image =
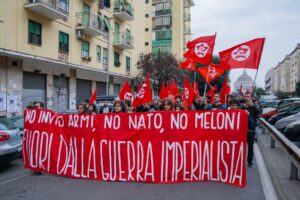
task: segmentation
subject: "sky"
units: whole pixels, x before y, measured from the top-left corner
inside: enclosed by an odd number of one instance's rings
[[[256,80],[257,86],[264,87],[264,81],[265,75],[269,69],[275,66],[284,59],[284,57],[292,52],[300,41],[300,0],[193,0],[195,4],[191,10],[191,17],[192,39],[199,37],[199,36],[212,35],[217,31],[217,36],[214,49],[214,54],[218,55],[219,52],[241,43],[260,37],[265,37],[266,39]],[[243,69],[236,69],[230,71],[231,86],[242,73]],[[250,69],[246,71],[254,80],[256,70]]]

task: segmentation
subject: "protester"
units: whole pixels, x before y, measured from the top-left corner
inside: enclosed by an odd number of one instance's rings
[[[115,100],[113,106],[113,113],[117,113],[126,112],[126,107],[124,103],[125,102],[123,102],[120,100]]]
[[[161,103],[160,110],[167,111],[172,111],[174,108],[172,99],[168,98],[164,98],[166,99],[163,99]]]
[[[91,114],[95,115],[98,114],[98,111],[95,103],[94,103],[90,105],[89,105],[88,109],[88,113]]]
[[[226,106],[221,103],[221,99],[219,94],[215,94],[214,97],[214,103],[209,105],[207,109],[210,110],[225,110],[226,108]]]
[[[200,96],[196,96],[193,102],[193,109],[191,110],[207,110],[208,104],[207,105],[206,100],[205,98]]]
[[[174,107],[174,110],[178,112],[181,111],[183,111],[184,110],[182,106],[180,104],[176,103]]]
[[[35,107],[34,102],[29,102],[28,106],[25,108],[34,108]]]
[[[108,105],[108,103],[109,102],[105,101],[104,100],[103,105],[100,109],[100,112],[98,113],[103,114],[112,112],[112,107],[111,109]]]
[[[40,109],[44,109],[44,103],[42,102],[35,102],[34,105],[35,108]]]
[[[249,167],[253,167],[253,148],[255,137],[255,129],[257,125],[257,119],[260,113],[258,109],[255,106],[251,98],[251,94],[248,92],[246,92],[244,96],[244,104],[242,105],[242,109],[246,109],[249,113],[248,120],[248,133],[247,137],[248,147],[248,152],[247,159],[248,165]]]
[[[231,110],[236,110],[240,108],[239,105],[240,107],[239,100],[235,99],[231,99],[229,102],[229,106],[228,109]]]
[[[78,114],[87,114],[88,112],[87,105],[85,103],[81,102],[82,103],[77,104],[77,108]]]

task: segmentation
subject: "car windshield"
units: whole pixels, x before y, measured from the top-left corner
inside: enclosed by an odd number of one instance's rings
[[[0,118],[0,131],[7,130],[11,130],[16,129],[16,127],[12,121],[6,118]]]
[[[24,128],[24,118],[21,118],[19,119],[14,122],[15,126],[21,130],[25,129]]]
[[[287,111],[291,109],[291,108],[297,106],[293,104],[290,105],[287,105],[283,107],[278,110],[279,113]]]

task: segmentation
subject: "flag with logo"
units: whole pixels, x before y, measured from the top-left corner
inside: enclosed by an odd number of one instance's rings
[[[132,102],[133,100],[133,94],[129,85],[128,81],[127,79],[121,90],[119,94],[120,101],[121,100],[123,101],[128,100]]]
[[[196,62],[194,60],[190,59],[186,59],[186,61],[180,63],[180,68],[183,69],[194,71],[196,70]]]
[[[235,46],[221,52],[219,54],[221,65],[226,69],[247,68],[254,69],[258,69],[264,44],[265,38],[259,38],[252,40]]]
[[[178,87],[174,80],[175,79],[173,79],[168,91],[171,96],[175,97],[179,95],[180,95],[179,92]]]
[[[199,90],[198,87],[198,82],[193,82],[193,84],[194,92],[195,96],[200,96]]]
[[[201,67],[197,69],[198,73],[204,78],[202,79],[205,79],[208,84],[212,83],[210,82],[216,79],[224,73],[224,70],[225,69],[221,68],[219,64],[212,64],[209,66]]]
[[[185,78],[184,86],[183,95],[183,102],[185,102],[188,104],[186,105],[191,105],[193,103],[195,95],[194,93],[194,89],[191,86],[187,78]]]
[[[204,36],[200,37],[188,42],[187,45],[188,49],[189,49],[184,55],[185,58],[195,60],[193,61],[198,62],[202,64],[211,64],[211,63],[213,52],[215,41],[216,35],[211,35],[213,36]]]
[[[145,81],[141,86],[133,102],[132,106],[135,107],[142,104],[150,102],[152,102],[152,91],[150,87],[150,77],[148,76]]]
[[[214,97],[215,93],[217,90],[217,85],[215,85],[215,86],[210,88],[210,89],[206,94],[206,96],[210,97],[210,104],[213,104],[214,102]]]

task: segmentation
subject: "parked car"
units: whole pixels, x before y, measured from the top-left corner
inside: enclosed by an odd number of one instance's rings
[[[21,134],[19,130],[14,124],[11,120],[5,117],[0,117],[0,164],[3,165],[7,164],[21,156],[22,150],[22,141]]]
[[[287,98],[289,99],[284,99],[280,101],[277,105],[277,107],[281,107],[289,103],[294,102],[300,102],[300,98]]]
[[[266,101],[261,103],[261,106],[264,108],[276,108],[278,103],[279,103],[279,100],[273,100],[271,101]]]
[[[300,142],[300,120],[298,120],[288,125],[286,129],[285,129],[283,134],[291,141],[294,142]]]
[[[10,118],[9,118],[20,131],[21,136],[23,139],[24,127],[24,116],[15,116]]]
[[[300,102],[292,102],[278,108],[276,108],[276,109],[269,112],[264,113],[260,116],[266,119],[267,120],[271,117],[279,113],[282,113],[287,111],[293,108],[293,107],[300,106]]]
[[[300,118],[300,111],[299,113],[292,115],[289,116],[284,118],[277,121],[274,126],[275,126],[275,128],[279,130],[281,132],[283,132],[286,127],[293,122],[299,120]]]
[[[279,113],[273,116],[269,119],[269,123],[273,125],[279,120],[288,116],[296,114],[299,112],[300,112],[300,105],[295,107],[294,107],[291,109],[285,112],[281,113]]]

